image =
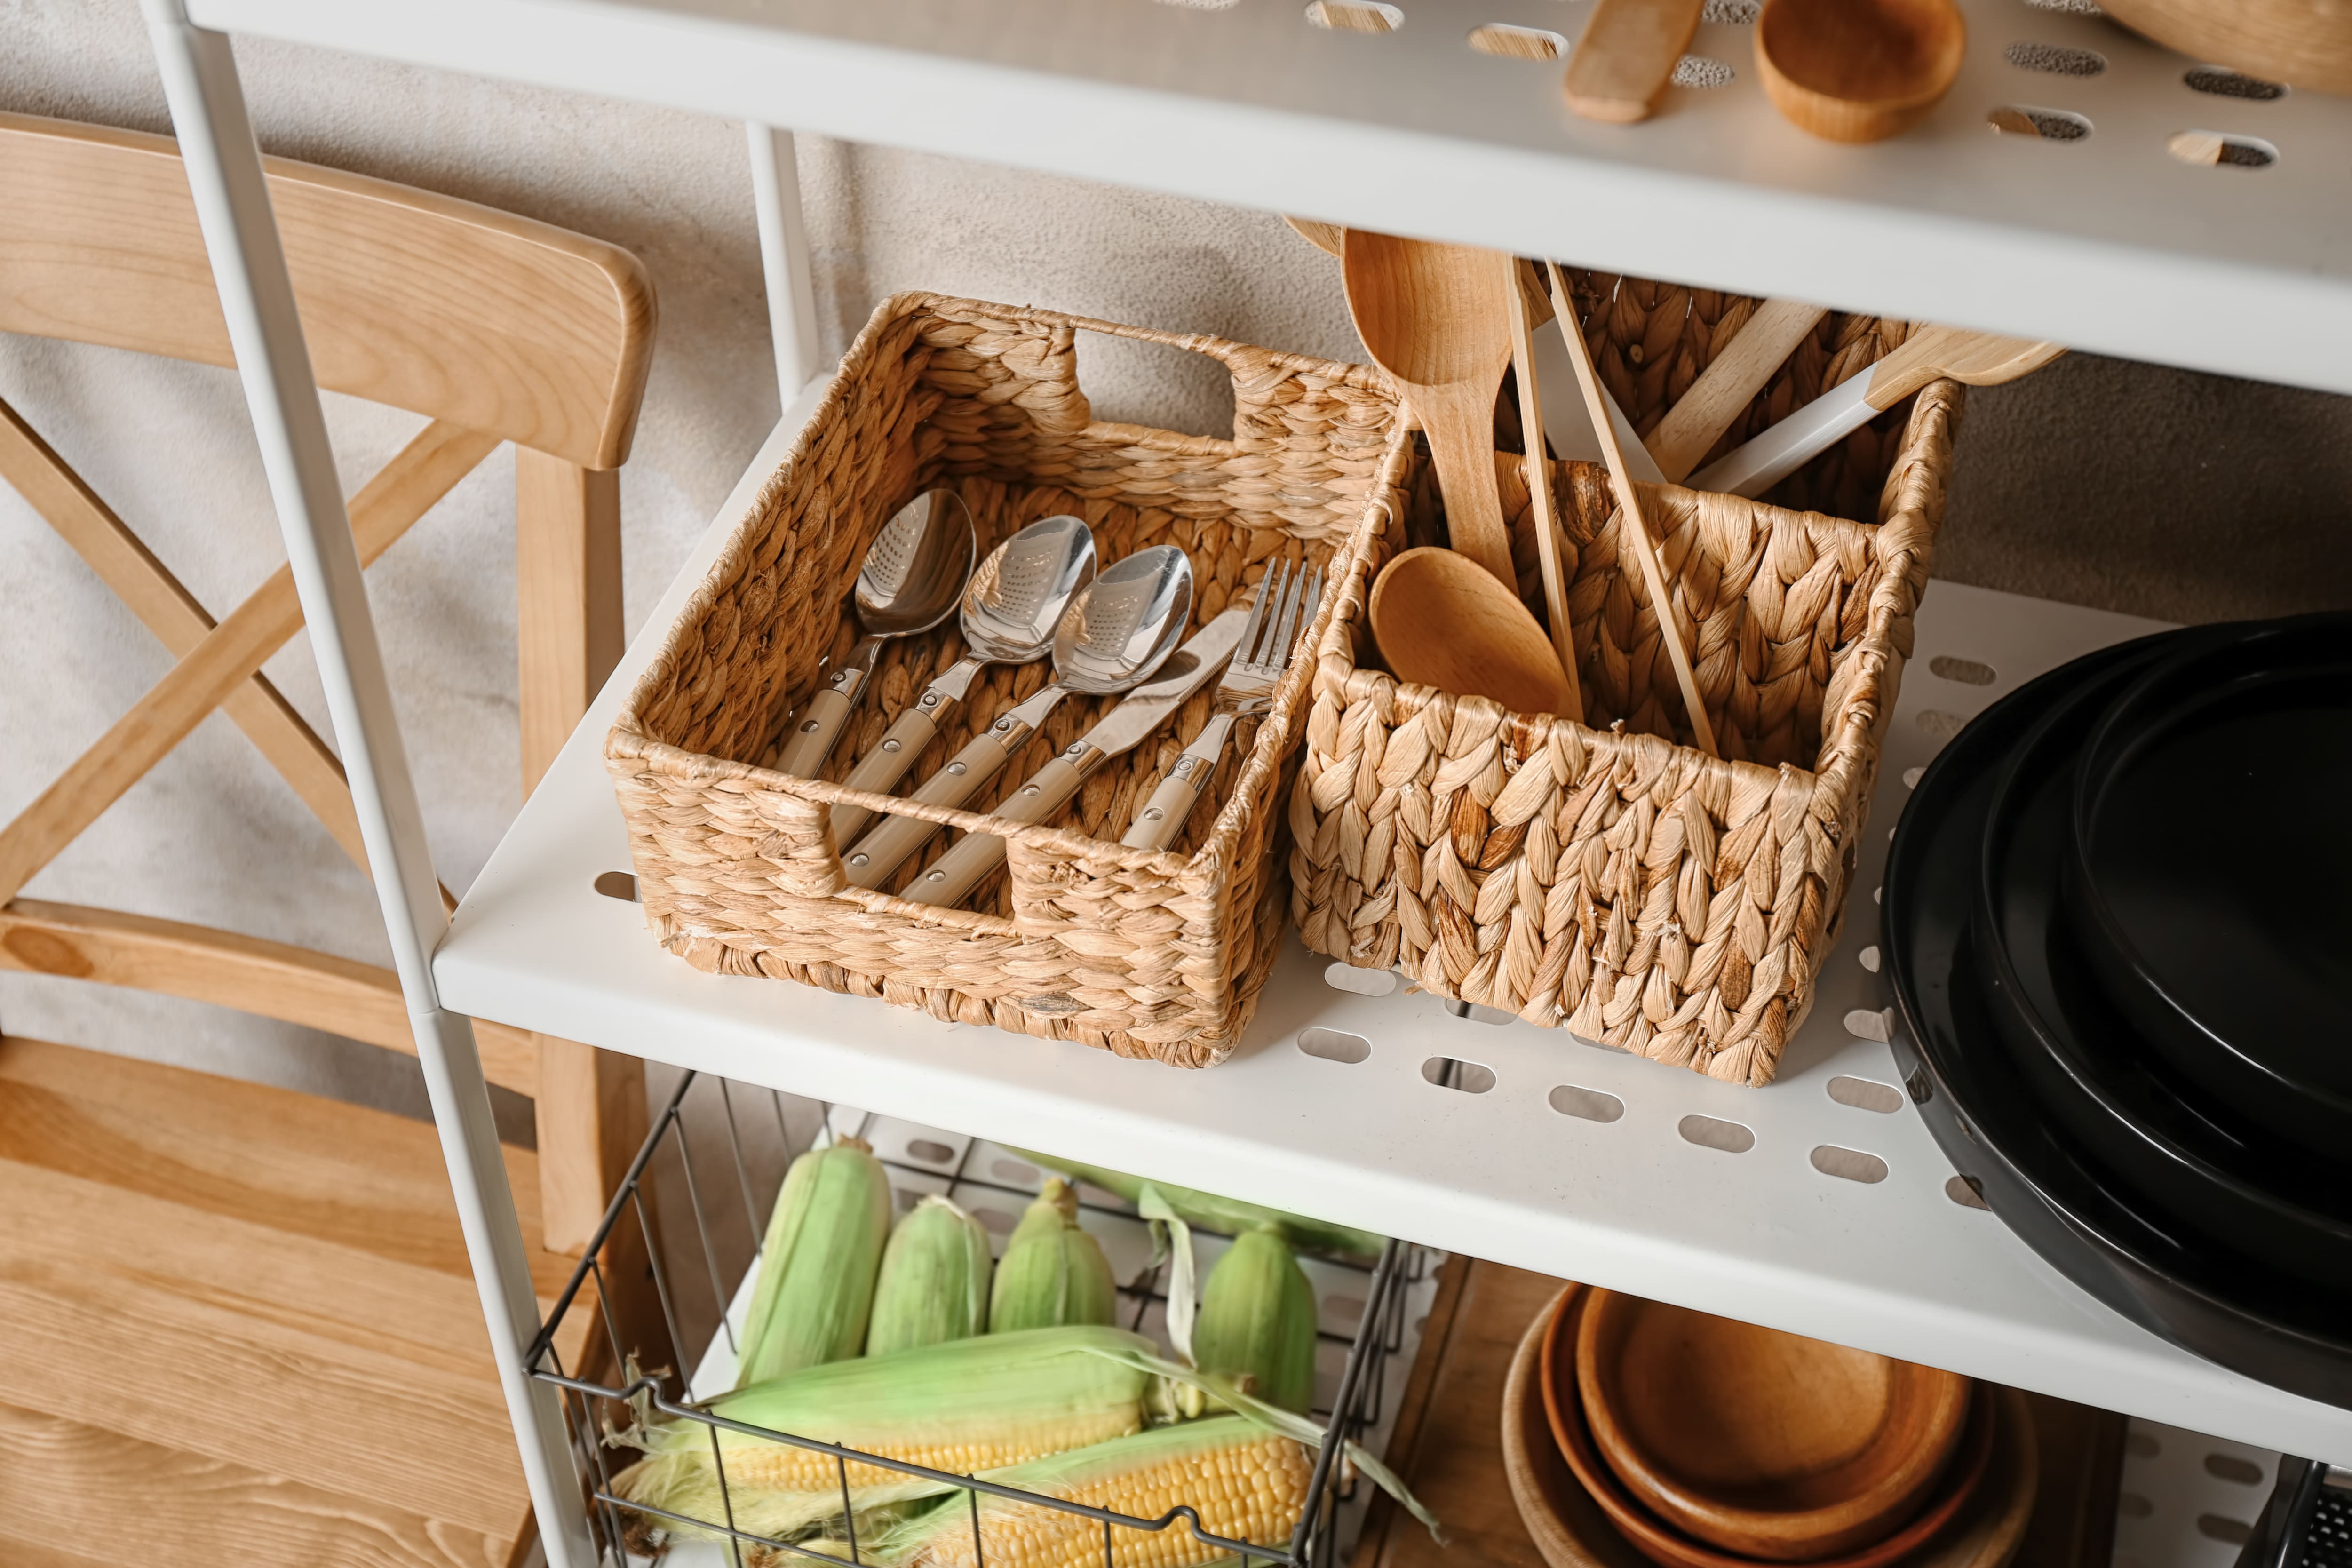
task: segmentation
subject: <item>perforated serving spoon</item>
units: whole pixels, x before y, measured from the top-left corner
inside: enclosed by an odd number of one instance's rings
[[[856,584],[853,604],[864,633],[848,657],[810,700],[780,753],[776,770],[801,777],[816,777],[829,756],[846,721],[867,689],[876,662],[887,640],[930,630],[950,615],[971,572],[977,546],[971,518],[961,498],[950,489],[934,489],[906,504],[887,522],[868,547]]]
[[[963,587],[960,625],[966,655],[929,684],[844,782],[847,787],[888,795],[932,740],[948,712],[966,697],[978,673],[992,664],[1026,664],[1047,655],[1070,601],[1095,575],[1097,552],[1090,529],[1081,519],[1064,513],[1025,526],[992,551]],[[872,817],[865,808],[837,804],[831,814],[836,845],[852,843]]]
[[[915,793],[911,799],[934,806],[960,807],[1024,746],[1061,700],[1069,694],[1105,695],[1126,691],[1150,677],[1177,647],[1191,614],[1193,586],[1191,563],[1180,549],[1163,544],[1135,552],[1103,573],[1074,597],[1055,635],[1055,680],[998,718]],[[936,834],[940,825],[914,816],[891,816],[854,845],[844,858],[850,881],[861,887],[878,887]]]

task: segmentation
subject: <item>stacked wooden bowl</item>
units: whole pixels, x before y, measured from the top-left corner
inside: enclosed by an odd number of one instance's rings
[[[1763,1563],[1823,1568],[2003,1568],[2016,1550],[2033,1506],[2036,1467],[2031,1415],[2021,1396],[1946,1373],[1604,1290],[1569,1286],[1528,1329],[1513,1365],[1502,1411],[1506,1469],[1525,1525],[1552,1568],[1753,1568]]]

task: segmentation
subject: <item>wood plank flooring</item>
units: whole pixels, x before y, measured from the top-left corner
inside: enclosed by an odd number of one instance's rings
[[[12,1373],[0,1395],[0,1559],[15,1568],[70,1568],[161,1552],[175,1562],[294,1568],[503,1568],[529,1547],[528,1500],[433,1128],[380,1112],[189,1071],[28,1040],[0,1039],[0,1316],[11,1330]],[[534,1156],[505,1151],[542,1305],[562,1287],[572,1263],[541,1248]],[[560,1351],[575,1366],[593,1313],[574,1311]]]

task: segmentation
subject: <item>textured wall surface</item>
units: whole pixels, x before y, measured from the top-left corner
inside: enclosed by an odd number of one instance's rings
[[[659,290],[660,332],[643,423],[623,485],[629,627],[633,634],[777,415],[742,136],[735,123],[246,40],[238,55],[264,147],[477,200],[613,239],[644,258]],[[2352,543],[2340,506],[2352,485],[2352,402],[2118,362],[2079,358],[1972,401],[1940,575],[2180,620],[2352,604]],[[1348,358],[1360,357],[1331,262],[1266,215],[938,158],[803,138],[800,150],[825,353],[837,353],[879,298],[919,286]],[[27,894],[201,921],[383,962],[385,949],[366,884],[233,727],[215,716],[30,887]],[[231,374],[71,345],[0,337],[0,393],[71,460],[217,616],[225,613],[283,558],[243,405]],[[462,891],[518,807],[510,456],[501,451],[369,574],[442,878]],[[0,813],[14,815],[166,669],[163,649],[13,492],[0,492]],[[0,976],[0,1029],[186,1063],[415,1111],[423,1102],[412,1063],[366,1047],[193,1004],[11,974]],[[170,129],[134,0],[0,0],[0,108],[160,131]],[[1198,357],[1099,340],[1081,342],[1081,371],[1099,415],[1209,432],[1231,416],[1220,373]],[[347,487],[355,487],[417,427],[414,417],[332,398],[328,412]],[[298,639],[267,670],[315,726],[328,728],[308,647]]]

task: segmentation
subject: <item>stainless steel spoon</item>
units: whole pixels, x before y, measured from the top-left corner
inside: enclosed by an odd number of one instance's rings
[[[1030,740],[1062,698],[1072,693],[1103,695],[1127,690],[1150,677],[1177,647],[1190,617],[1193,585],[1191,563],[1180,549],[1165,544],[1137,552],[1106,571],[1075,597],[1056,629],[1054,650],[1056,679],[1009,710],[910,797],[924,804],[950,807],[961,805]],[[844,858],[850,880],[860,887],[878,887],[935,835],[940,826],[917,817],[892,816],[857,842]]]
[[[936,734],[947,712],[966,697],[977,674],[991,664],[1025,664],[1045,656],[1072,597],[1095,577],[1096,550],[1090,530],[1081,519],[1065,514],[1029,524],[993,550],[971,576],[962,594],[961,625],[966,655],[931,682],[845,780],[845,786],[878,794],[890,793]],[[837,803],[831,813],[836,845],[851,844],[873,815],[863,808]]]
[[[869,544],[856,584],[854,605],[864,634],[846,658],[803,709],[776,763],[777,771],[804,778],[819,774],[848,718],[866,689],[876,662],[888,639],[929,631],[952,613],[964,584],[971,575],[977,541],[969,510],[955,491],[935,488],[900,508]]]

